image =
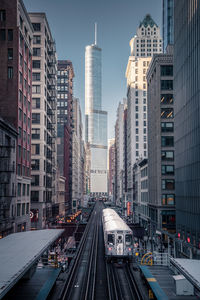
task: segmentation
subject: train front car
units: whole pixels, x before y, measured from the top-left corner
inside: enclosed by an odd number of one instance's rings
[[[103,210],[103,218],[102,216],[103,223],[104,237],[105,251],[106,259],[109,261],[130,261],[132,260],[133,252],[133,232],[128,226],[119,216],[113,209],[107,208]]]

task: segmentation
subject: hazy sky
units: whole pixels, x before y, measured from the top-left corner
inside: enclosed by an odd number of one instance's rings
[[[74,84],[74,96],[79,98],[81,103],[82,113],[84,116],[84,70],[85,46],[94,43],[94,23],[98,22],[98,46],[102,48],[102,101],[103,105],[102,109],[108,111],[108,138],[114,137],[114,127],[116,116],[116,111],[118,104],[126,95],[126,85],[125,72],[130,52],[129,41],[136,33],[137,27],[147,13],[150,13],[157,24],[161,27],[162,19],[162,0],[23,0],[28,12],[45,12],[54,38],[55,38],[57,51],[58,59],[67,59],[72,61],[75,73]]]

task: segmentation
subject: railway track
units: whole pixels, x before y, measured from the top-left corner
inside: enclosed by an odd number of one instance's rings
[[[114,264],[107,264],[107,271],[106,269],[107,275],[108,286],[109,296],[109,300],[134,300],[132,299],[138,300],[142,300],[143,298],[138,288],[130,265],[128,264],[123,265],[120,267]]]
[[[101,206],[98,202],[95,207],[88,223],[85,230],[79,246],[77,252],[74,262],[72,266],[68,277],[66,281],[60,294],[59,300],[78,300],[95,300],[95,289],[97,266],[98,244],[98,237],[99,223],[101,216]]]

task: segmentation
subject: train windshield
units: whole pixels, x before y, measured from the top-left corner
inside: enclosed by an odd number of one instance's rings
[[[110,244],[114,245],[114,234],[108,234],[108,244]]]
[[[126,234],[125,239],[127,245],[131,245],[132,243],[132,235],[130,234]]]

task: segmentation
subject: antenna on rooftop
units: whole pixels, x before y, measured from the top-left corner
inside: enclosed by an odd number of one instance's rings
[[[95,21],[95,45],[97,45],[97,23]]]

